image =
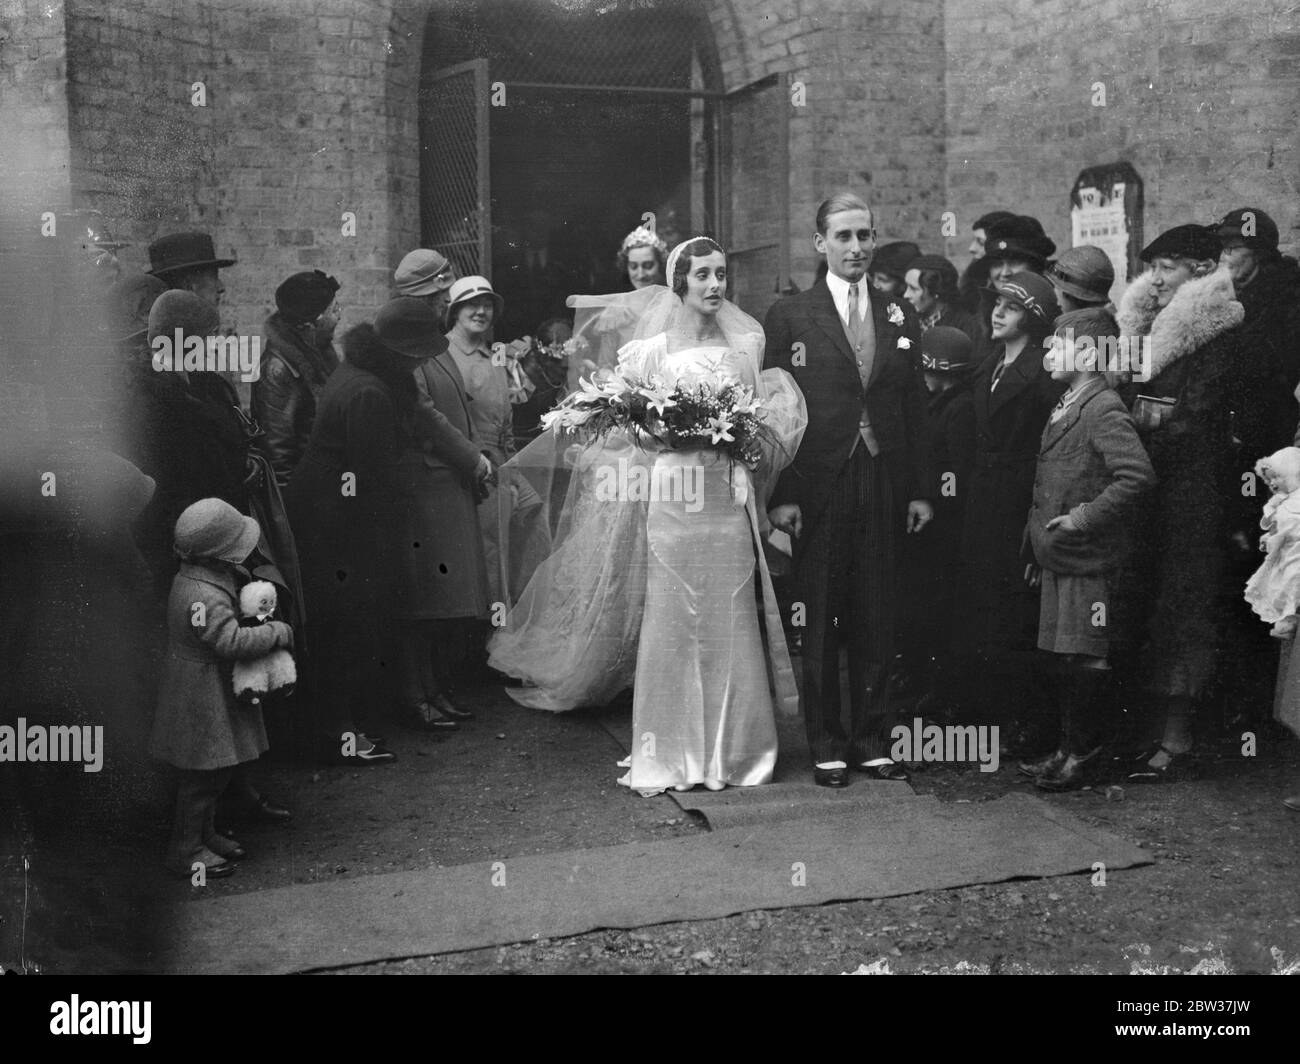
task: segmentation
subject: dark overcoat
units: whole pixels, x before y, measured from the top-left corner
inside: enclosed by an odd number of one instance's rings
[[[403,498],[396,469],[404,443],[400,419],[411,416],[416,400],[411,361],[380,346],[368,325],[351,330],[344,339],[345,362],[331,375],[322,392],[310,442],[283,495],[297,540],[309,623],[328,623],[354,613],[392,616],[395,611],[397,562],[403,529]]]
[[[156,492],[136,528],[140,550],[153,571],[158,602],[164,601],[176,567],[171,545],[175,523],[183,509],[201,498],[221,498],[244,514],[249,513],[249,493],[245,482],[251,433],[249,422],[241,417],[237,393],[227,380],[212,372],[189,373],[189,380],[175,372],[154,370],[146,364],[135,364],[130,370],[123,414],[121,454],[156,482]]]
[[[1032,338],[1016,360],[1006,369],[996,389],[992,389],[993,372],[1003,359],[1005,347],[1000,341],[976,372],[972,381],[976,427],[974,463],[966,487],[962,554],[966,585],[962,600],[966,650],[990,653],[1033,650],[1037,640],[1038,594],[1025,585],[1020,547],[1032,498],[1036,462],[1044,426],[1065,385],[1053,381],[1043,365],[1044,346]]]

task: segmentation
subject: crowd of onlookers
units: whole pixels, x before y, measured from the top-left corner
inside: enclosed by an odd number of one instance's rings
[[[905,544],[894,692],[932,719],[1003,721],[1018,747],[1047,752],[1020,767],[1049,790],[1074,787],[1095,776],[1103,753],[1128,752],[1135,777],[1172,778],[1188,763],[1197,708],[1267,704],[1281,640],[1278,716],[1296,725],[1300,669],[1289,670],[1296,610],[1283,594],[1241,595],[1261,561],[1258,530],[1264,508],[1275,568],[1259,586],[1284,587],[1289,465],[1300,379],[1300,265],[1279,253],[1278,228],[1264,211],[1243,207],[1210,226],[1180,225],[1143,249],[1144,272],[1112,302],[1116,271],[1098,247],[1058,250],[1035,218],[996,211],[977,220],[966,271],[905,241],[878,246],[867,272],[874,290],[913,305],[923,330],[915,367],[927,388],[935,521]],[[503,583],[496,500],[500,467],[541,430],[541,418],[573,385],[568,319],[552,317],[519,342],[494,342],[503,301],[484,277],[462,276],[438,250],[415,249],[396,265],[393,298],[368,321],[335,337],[342,285],[320,270],[295,273],[277,287],[247,410],[227,376],[205,364],[158,366],[158,338],[218,336],[223,270],[233,267],[204,233],[174,233],[149,246],[151,270],[121,277],[109,292],[107,323],[127,376],[118,451],[154,483],[140,498],[134,540],[147,565],[160,647],[153,678],[161,693],[151,749],[181,773],[169,862],[177,873],[228,874],[243,848],[221,830],[225,812],[285,821],[292,813],[259,792],[251,767],[272,741],[310,758],[362,766],[394,761],[380,734],[388,720],[444,736],[472,715],[454,700],[457,682],[484,665],[482,646]],[[297,686],[264,722],[260,705],[236,704],[225,662],[254,660],[286,648],[299,660]],[[617,253],[631,287],[663,283],[666,247],[651,230],[632,231]],[[240,589],[264,579],[278,591],[277,605],[249,613]],[[1143,365],[1107,363],[1114,351],[1145,352]]]
[[[1097,776],[1104,755],[1127,756],[1129,779],[1172,779],[1188,768],[1197,711],[1242,714],[1254,725],[1271,699],[1282,639],[1275,714],[1297,729],[1300,710],[1286,684],[1294,639],[1280,618],[1295,613],[1294,590],[1245,600],[1242,593],[1266,546],[1270,565],[1288,550],[1284,478],[1297,428],[1296,386],[1300,381],[1300,266],[1280,253],[1278,227],[1264,210],[1242,207],[1212,225],[1180,225],[1161,234],[1140,252],[1144,271],[1111,302],[1116,272],[1104,251],[1087,245],[1059,252],[1035,218],[996,211],[976,221],[971,263],[961,278],[951,264],[906,242],[881,245],[868,271],[877,290],[911,301],[924,329],[920,365],[929,395],[937,513],[932,535],[909,538],[897,688],[917,695],[921,711],[939,716],[971,713],[1011,725],[1014,745],[1049,751],[1019,768],[1049,790],[1076,787]]]

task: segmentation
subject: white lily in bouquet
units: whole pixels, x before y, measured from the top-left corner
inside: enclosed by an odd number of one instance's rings
[[[670,449],[713,448],[754,470],[762,459],[761,445],[770,434],[764,423],[764,406],[749,387],[737,382],[720,383],[708,380],[677,384],[670,389],[657,375],[646,379],[629,374],[582,378],[578,389],[542,418],[542,428],[601,437],[618,428],[638,438],[647,437]]]

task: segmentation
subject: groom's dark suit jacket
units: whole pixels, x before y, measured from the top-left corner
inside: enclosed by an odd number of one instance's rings
[[[858,435],[863,401],[863,391],[855,358],[826,282],[822,280],[809,290],[777,301],[769,310],[764,323],[766,338],[764,368],[778,367],[789,371],[806,398],[809,424],[793,462],[778,479],[768,508],[795,502],[801,507],[805,538],[824,509],[841,467],[848,461]],[[933,496],[928,470],[925,394],[919,366],[920,328],[913,308],[903,299],[870,292],[877,351],[865,395],[869,419],[893,486],[895,499],[904,502]],[[796,344],[802,344],[803,365],[796,358]]]

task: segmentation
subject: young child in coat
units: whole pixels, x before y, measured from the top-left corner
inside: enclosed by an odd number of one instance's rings
[[[1267,557],[1246,584],[1245,598],[1259,618],[1273,625],[1270,634],[1280,639],[1291,639],[1296,633],[1300,609],[1300,448],[1287,447],[1257,461],[1255,472],[1268,486],[1271,496],[1265,505],[1260,524],[1263,531],[1259,548]]]
[[[1058,748],[1052,753],[1018,767],[1042,789],[1065,790],[1080,787],[1097,767],[1109,723],[1112,677],[1108,660],[1115,623],[1110,583],[1127,551],[1134,504],[1156,484],[1153,468],[1123,401],[1107,386],[1099,353],[1119,331],[1112,317],[1101,307],[1071,311],[1057,318],[1048,362],[1052,378],[1068,385],[1043,431],[1026,537],[1029,584],[1041,583],[1038,648],[1058,656],[1061,723]]]
[[[166,859],[167,869],[180,876],[217,878],[234,872],[232,861],[245,855],[238,843],[215,832],[215,807],[238,765],[256,760],[268,747],[260,706],[241,705],[236,699],[231,679],[231,662],[259,657],[278,647],[292,647],[293,635],[290,625],[278,620],[256,627],[241,627],[238,592],[247,575],[237,568],[254,551],[260,536],[259,524],[221,500],[208,497],[184,509],[175,525],[174,548],[182,564],[172,583],[167,612],[168,646],[151,740],[151,754],[180,770],[173,826]]]
[[[1261,525],[1265,532],[1260,547],[1269,555],[1247,584],[1246,597],[1262,620],[1274,622],[1271,633],[1282,641],[1280,659],[1274,694],[1273,716],[1300,737],[1300,642],[1297,638],[1297,601],[1300,596],[1300,448],[1287,447],[1259,461],[1256,466],[1256,473],[1264,479],[1273,494],[1265,505]],[[1293,812],[1300,812],[1300,795],[1299,791],[1283,798],[1283,804]]]

